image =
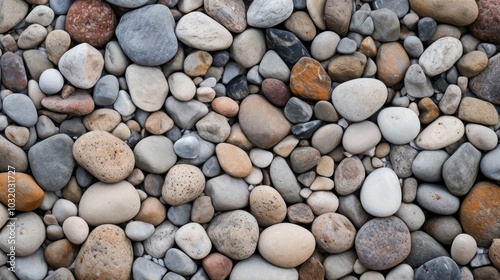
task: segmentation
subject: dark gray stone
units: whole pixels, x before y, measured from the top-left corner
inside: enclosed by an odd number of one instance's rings
[[[420,206],[427,210],[437,214],[444,215],[449,215],[453,214],[457,212],[460,206],[460,202],[459,198],[450,193],[446,187],[439,184],[423,183],[418,186],[416,199]]]
[[[401,178],[406,178],[412,176],[412,164],[418,153],[418,151],[413,148],[409,145],[391,145],[390,157],[390,161],[392,165],[394,172]]]
[[[301,10],[306,8],[306,2],[308,1],[304,0],[293,0],[294,8],[296,10]]]
[[[410,253],[404,262],[414,268],[418,268],[419,267],[428,261],[438,257],[444,256],[449,257],[449,255],[445,248],[428,234],[422,231],[416,231],[411,233],[411,249]]]
[[[171,141],[175,143],[176,141],[182,137],[182,133],[180,128],[178,126],[174,125],[170,130],[165,133],[165,136],[171,140]]]
[[[166,63],[175,56],[178,48],[178,42],[175,33],[175,22],[169,8],[163,5],[156,4],[146,6],[126,13],[122,16],[115,32],[119,43],[125,54],[135,63],[147,66],[157,66]]]
[[[354,225],[358,229],[362,227],[371,217],[363,208],[359,199],[355,194],[351,194],[346,196],[339,196],[339,207],[337,211],[341,214],[347,217]]]
[[[197,265],[190,257],[180,250],[176,248],[172,248],[167,251],[165,256],[164,261],[166,268],[170,270],[183,276],[189,276],[194,274],[197,270]]]
[[[434,259],[430,260],[422,265],[416,270],[415,275],[415,280],[453,280],[461,278],[460,269],[456,263],[451,258],[442,256]]]
[[[469,84],[472,92],[482,99],[498,105],[500,105],[500,94],[498,94],[500,91],[500,79],[497,78],[500,77],[500,53],[489,59],[488,66],[479,74],[471,79]]]
[[[249,92],[248,83],[245,75],[238,75],[230,80],[226,87],[227,91],[227,96],[235,100],[241,100],[248,96]]]
[[[105,75],[99,79],[94,87],[93,92],[93,99],[95,104],[99,106],[110,106],[115,102],[118,97],[119,91],[119,86],[118,79],[113,75]]]
[[[291,97],[285,106],[284,111],[285,117],[292,123],[301,123],[306,122],[310,120],[313,114],[313,109],[309,104],[302,100],[296,97]]]
[[[60,125],[59,132],[62,133],[66,134],[71,137],[79,137],[87,132],[81,118],[76,117],[74,118],[68,119],[63,121]]]
[[[54,191],[61,190],[67,184],[71,177],[75,164],[72,151],[73,141],[67,134],[57,134],[46,139],[32,146],[28,153],[28,157],[33,176],[42,189],[49,191]]]
[[[28,96],[24,94],[15,93],[7,96],[3,101],[3,109],[6,115],[10,118],[16,123],[22,126],[27,127],[31,127],[35,125],[38,119],[38,115],[35,106],[32,101]],[[4,74],[5,77],[5,71]]]
[[[382,9],[383,8],[387,8],[394,12],[398,17],[399,18],[403,18],[408,12],[410,7],[409,5],[409,1],[407,0],[375,0],[372,2],[372,6],[374,10]]]
[[[309,53],[298,37],[292,32],[277,29],[269,28],[266,31],[266,35],[270,48],[274,49],[283,60],[287,64],[289,68],[293,67],[298,60],[303,57],[310,57]]]
[[[167,272],[166,268],[157,264],[150,260],[146,259],[143,257],[138,257],[134,262],[132,267],[132,271],[133,279],[161,279]]]
[[[434,81],[433,85],[434,89],[435,89],[440,92],[443,93],[445,92],[449,85],[447,81],[446,80],[446,73],[444,73],[440,75],[439,78]]]
[[[322,125],[322,121],[318,120],[315,120],[304,123],[297,124],[292,127],[292,132],[297,138],[302,139],[306,139],[311,138],[315,131]]]
[[[79,186],[84,188],[88,187],[92,184],[94,179],[93,175],[86,170],[82,167],[81,166],[77,166],[76,168],[75,175],[76,180]]]
[[[437,23],[433,18],[429,17],[424,17],[419,20],[417,25],[418,35],[421,41],[424,42],[430,39],[435,33],[437,29]]]
[[[455,217],[451,216],[434,216],[429,219],[427,219],[423,226],[423,230],[430,235],[441,244],[446,246],[451,245],[456,236],[462,233],[462,228],[460,223]]]
[[[373,20],[370,16],[370,11],[364,10],[357,10],[353,15],[351,19],[350,27],[350,31],[356,32],[365,35],[370,35],[373,33],[374,29],[374,25]]]
[[[189,223],[190,219],[192,205],[188,203],[176,206],[171,206],[168,211],[167,214],[168,220],[172,222],[172,224],[176,225],[177,226],[181,226],[186,224]]]
[[[416,58],[421,57],[419,56],[423,53],[424,49],[422,42],[418,37],[414,36],[408,36],[404,41],[404,47],[409,56]]]
[[[373,21],[374,25],[374,31],[371,36],[376,40],[383,42],[389,42],[398,40],[400,35],[400,27],[399,20],[396,14],[392,11],[386,8],[381,9],[370,12],[370,15]]]
[[[211,178],[219,175],[221,171],[221,168],[218,161],[216,156],[212,156],[203,164],[202,169],[203,174],[207,177]]]
[[[221,51],[219,51],[215,52],[212,56],[213,60],[212,62],[212,66],[219,67],[223,67],[229,62],[230,56],[229,52],[225,50]]]
[[[141,127],[145,127],[146,122],[148,117],[149,117],[151,113],[149,112],[144,111],[139,108],[137,108],[135,112],[135,119],[139,124]]]
[[[483,154],[470,143],[466,142],[459,147],[457,151],[444,163],[442,173],[446,186],[451,193],[457,196],[462,196],[467,194],[473,186],[479,171],[479,165]]]

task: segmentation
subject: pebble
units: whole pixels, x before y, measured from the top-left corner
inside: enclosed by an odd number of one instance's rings
[[[52,95],[42,98],[41,105],[45,108],[55,112],[74,115],[78,116],[82,116],[86,115],[90,113],[94,110],[95,106],[91,95],[86,90],[78,89],[72,94],[66,98],[62,98],[62,96],[58,95]]]
[[[287,203],[292,203],[301,202],[302,200],[299,194],[301,188],[292,171],[290,167],[287,163],[284,158],[278,156],[273,159],[270,168],[270,176],[274,186],[278,191]]]
[[[243,1],[218,1],[210,0],[203,3],[206,12],[217,21],[225,27],[230,31],[236,33],[242,32],[246,29],[247,25],[246,17],[245,6]]]
[[[420,266],[415,272],[415,279],[418,280],[437,278],[445,277],[451,279],[456,279],[460,278],[460,270],[457,264],[450,257],[442,256],[428,261]]]
[[[444,72],[451,68],[460,58],[462,56],[463,50],[461,42],[457,39],[452,37],[444,37],[439,39],[430,45],[422,54],[419,59],[419,64],[422,68],[426,75],[431,76],[435,76]],[[442,52],[446,49],[446,55]]]
[[[234,37],[234,41],[230,48],[232,57],[237,63],[246,68],[250,68],[258,64],[264,55],[266,51],[266,46],[264,33],[257,29],[253,28],[249,28]],[[252,48],[247,48],[248,44],[252,44]],[[216,2],[214,1],[208,1],[211,2]]]
[[[16,215],[17,220],[15,221],[16,247],[16,257],[26,257],[36,252],[40,247],[46,238],[45,226],[41,218],[33,212],[24,212]],[[0,242],[0,248],[5,252],[10,252],[10,248],[11,244],[8,243],[11,227],[5,225],[0,232],[1,241]]]
[[[20,257],[16,257],[15,274],[19,279],[42,279],[47,274],[48,268],[47,262],[45,261],[43,249],[40,248],[32,254],[28,256]]]
[[[435,150],[443,148],[449,145],[458,141],[465,133],[465,129],[464,125],[461,120],[455,117],[449,116],[441,116],[435,120],[430,124],[423,130],[419,134],[416,139],[416,144],[421,148],[429,150]]]
[[[125,228],[125,233],[129,239],[130,238],[133,241],[143,241],[149,238],[154,233],[155,229],[153,225],[151,224],[140,221],[131,221],[133,222],[129,222]]]
[[[178,229],[177,227],[173,225],[170,221],[164,221],[156,226],[155,232],[151,237],[144,241],[143,241],[145,252],[152,257],[162,259],[165,255],[168,249],[172,248],[175,242],[174,237],[175,239],[175,234]]]
[[[146,279],[161,279],[166,274],[167,270],[166,268],[153,262],[153,261],[147,259],[143,257],[138,257],[133,263],[132,270],[132,274],[134,278],[141,279],[139,278]]]
[[[204,75],[206,74],[213,61],[212,56],[208,52],[204,51],[196,51],[188,55],[187,55],[184,61],[184,72],[192,77]]]
[[[393,108],[386,108],[379,112],[377,119],[378,125],[383,136],[389,143],[401,145],[402,144],[407,144],[416,138],[420,131],[420,123],[417,115],[412,110],[405,108],[391,107]]]
[[[40,206],[44,198],[44,193],[43,189],[39,186],[32,176],[20,172],[16,172],[15,182],[16,186],[16,210],[23,211],[32,211]],[[7,194],[9,190],[9,178],[10,174],[7,172],[3,173],[0,173],[0,192]],[[4,195],[0,197],[0,201],[6,205],[8,205],[8,195]]]
[[[167,217],[174,225],[178,226],[182,226],[188,223],[190,218],[191,208],[191,204],[187,203],[185,204],[184,204],[173,206],[169,208],[167,213]]]
[[[465,26],[470,24],[475,21],[478,15],[478,10],[474,2],[475,1],[466,0],[460,1],[458,0],[448,4],[444,7],[437,1],[432,1],[412,0],[410,2],[410,6],[413,11],[421,17],[431,17],[435,19],[440,22],[446,23],[458,26]],[[457,14],[463,15],[459,18],[457,18]]]
[[[361,78],[365,68],[367,60],[366,56],[360,53],[356,52],[351,55],[341,55],[337,56],[330,61],[327,67],[328,73],[332,80],[332,81],[341,83],[356,79]],[[334,92],[331,96],[335,96]]]
[[[238,262],[234,267],[230,275],[230,279],[237,279],[248,280],[252,279],[257,280],[263,280],[268,278],[279,280],[299,280],[299,274],[297,270],[293,268],[285,268],[273,265],[267,261],[262,257],[258,255],[253,255],[248,258]],[[259,271],[261,272],[255,275],[255,271]]]
[[[473,237],[467,234],[458,234],[453,241],[450,252],[451,256],[455,262],[459,265],[467,265],[472,259],[476,253],[477,246],[476,242]]]
[[[175,235],[175,241],[179,248],[184,252],[191,258],[197,260],[205,258],[209,254],[212,247],[212,244],[204,228],[200,224],[196,223],[190,223],[183,226],[178,229]]]
[[[500,148],[496,147],[496,148],[485,154],[481,160],[480,165],[480,169],[481,171],[486,177],[494,180],[498,180],[499,176],[498,175],[498,171],[500,167],[496,162],[497,157],[500,153]]]
[[[35,125],[38,119],[38,115],[35,107],[31,99],[27,95],[14,93],[16,94],[11,94],[6,97],[3,100],[2,104],[3,110],[8,117],[18,124],[25,127],[30,127]]]
[[[233,268],[233,264],[231,260],[227,257],[219,253],[212,253],[205,257],[202,261],[202,265],[204,269],[208,276],[212,279],[226,279],[230,274]]]
[[[357,259],[356,253],[353,249],[345,252],[337,254],[332,254],[325,258],[323,263],[325,270],[325,274],[327,279],[339,279],[352,273],[354,265]]]
[[[155,66],[163,64],[173,58],[177,51],[178,45],[174,31],[175,25],[174,19],[169,9],[163,5],[148,5],[124,14],[120,19],[115,32],[120,46],[129,59],[137,64],[147,66]]]
[[[339,125],[335,124],[326,124],[318,129],[313,135],[311,141],[311,145],[316,149],[322,154],[326,154],[330,152],[336,148],[340,143],[342,139],[343,134],[343,130]]]
[[[279,80],[283,82],[288,82],[290,75],[290,70],[286,64],[276,51],[270,50],[265,53],[260,62],[258,70],[259,74],[264,78],[271,78]]]
[[[78,251],[78,247],[66,239],[60,239],[48,245],[45,249],[44,258],[48,265],[53,268],[68,267],[73,263],[77,255]]]
[[[217,211],[226,211],[240,209],[249,205],[249,193],[248,186],[243,179],[236,178],[225,174],[223,174],[207,181],[206,185],[204,190],[207,196],[211,197],[213,208]]]
[[[497,29],[496,24],[498,21],[498,12],[492,2],[483,0],[477,3],[479,12],[478,18],[474,22],[471,26],[471,31],[473,35],[482,40],[488,41],[493,43],[498,44],[499,40],[497,33]]]
[[[246,152],[240,148],[236,146],[229,144],[225,143],[221,143],[216,146],[216,153],[219,163],[221,167],[225,172],[231,176],[238,178],[246,177],[251,173],[252,169],[252,164]]]
[[[391,169],[385,168],[379,168],[368,175],[365,180],[361,189],[360,199],[363,207],[369,214],[378,217],[387,217],[392,215],[400,208],[402,196],[398,178],[396,174]],[[380,190],[385,189],[385,192]]]
[[[387,87],[380,81],[375,79],[363,78],[355,79],[341,84],[334,89],[332,93],[332,102],[335,108],[340,115],[349,121],[358,122],[365,120],[368,118],[381,108],[387,99]]]
[[[5,131],[5,137],[10,141],[16,145],[20,147],[24,146],[28,142],[29,138],[29,129],[25,127],[13,125],[10,125],[5,128],[4,133]],[[41,122],[39,121],[38,120],[37,124]]]
[[[106,44],[104,56],[104,66],[107,72],[114,75],[118,76],[122,76],[125,72],[127,67],[130,63],[130,61],[123,51],[118,41],[111,41]]]
[[[461,89],[457,86],[452,84],[447,87],[447,88],[443,96],[439,102],[439,109],[444,113],[449,115],[454,114],[457,110],[459,106],[461,99]]]
[[[425,221],[425,215],[422,209],[418,205],[409,203],[402,203],[399,209],[394,215],[402,220],[406,225],[410,231],[410,232],[415,231],[421,228]]]
[[[4,33],[12,28],[22,21],[28,13],[29,9],[28,3],[22,1],[16,0],[4,2],[3,6],[2,13],[0,13],[2,20],[0,23],[0,33]]]
[[[285,218],[287,213],[287,208],[285,202],[277,190],[269,186],[261,185],[255,188],[250,192],[249,201],[250,211],[257,221],[260,226],[268,226],[282,222]]]
[[[419,153],[415,158],[412,163],[412,173],[419,179],[423,180],[427,182],[438,182],[442,180],[442,168],[446,160],[451,156],[443,150],[430,151],[424,150]]]
[[[266,31],[266,37],[269,43],[269,46],[275,50],[283,60],[290,68],[298,62],[300,58],[307,57],[311,57],[308,51],[299,39],[294,33],[278,29],[268,28]]]
[[[434,35],[436,33],[437,29],[437,22],[431,17],[424,17],[419,20],[417,25],[418,31],[418,38],[423,42],[429,41]]]
[[[494,238],[491,245],[489,248],[488,256],[493,265],[498,269],[498,267],[500,267],[499,251],[499,242],[500,240],[498,238]]]
[[[181,102],[171,96],[166,99],[165,106],[168,116],[170,116],[176,125],[183,129],[191,129],[196,123],[199,120],[208,113],[208,108],[202,103],[196,100],[191,100],[187,102]]]
[[[356,234],[356,229],[349,219],[343,215],[331,212],[333,213],[325,213],[318,216],[314,221],[312,225],[311,231],[319,247],[329,253],[334,254],[341,253],[346,251],[353,247]]]
[[[464,97],[461,101],[458,110],[458,118],[464,121],[476,123],[486,125],[495,125],[498,123],[499,119],[498,113],[492,104],[486,101],[477,98],[469,97]]]
[[[412,174],[412,162],[417,155],[418,151],[409,145],[392,145],[390,154],[389,158],[392,164],[392,167],[394,171],[399,177],[404,178],[410,177]]]
[[[337,47],[340,42],[340,36],[336,33],[332,31],[323,31],[316,36],[312,41],[311,46],[311,53],[312,57],[319,61],[323,61],[328,59],[332,57],[336,54]]]
[[[316,35],[316,28],[313,22],[308,13],[301,11],[297,11],[292,14],[284,23],[285,28],[294,33],[303,41],[310,41],[314,39]]]
[[[95,110],[91,113],[85,116],[83,120],[84,129],[82,131],[85,135],[85,129],[91,131],[98,130],[102,130],[107,132],[111,132],[115,128],[117,127],[121,120],[120,114],[116,111],[112,109],[102,108]]]
[[[256,249],[259,238],[259,229],[256,219],[248,212],[240,210],[231,211],[225,212],[217,216],[211,221],[207,230],[208,235],[214,247],[221,253],[232,259],[239,260],[243,260],[252,256]]]
[[[81,279],[91,277],[94,275],[100,275],[106,278],[113,277],[117,279],[126,279],[131,275],[133,262],[133,254],[131,242],[126,236],[124,231],[118,226],[106,224],[96,227],[90,234],[86,242],[82,246],[75,261],[75,277]],[[113,266],[113,270],[108,268]]]
[[[451,193],[442,185],[436,184],[425,183],[418,186],[416,198],[420,206],[421,206],[425,209],[440,215],[449,215],[453,214],[458,211],[460,206],[460,202],[458,198]]]
[[[199,168],[195,166],[187,164],[176,164],[168,171],[162,190],[162,198],[169,204],[175,206],[187,203],[195,199],[204,191],[205,179],[203,174]]]
[[[204,224],[210,222],[214,215],[215,210],[212,204],[211,198],[208,196],[199,196],[193,203],[191,214],[191,219],[193,222],[197,222],[201,224]]]
[[[109,223],[114,224],[122,223],[131,219],[138,213],[141,205],[139,195],[133,186],[129,183],[125,181],[121,181],[113,184],[107,184],[102,182],[98,182],[89,187],[80,200],[78,211],[80,217],[84,219],[90,226],[100,225]],[[120,200],[113,199],[120,195]],[[118,214],[115,209],[121,209]]]
[[[255,27],[263,28],[267,28],[272,27],[279,24],[283,22],[292,15],[293,9],[293,0],[284,0],[274,1],[273,3],[269,3],[263,0],[258,0],[253,2],[252,2],[247,11],[247,19],[248,25]]]
[[[426,220],[423,229],[437,241],[444,245],[451,245],[453,241],[456,236],[462,233],[462,229],[460,223],[457,219],[452,216],[436,216]]]
[[[132,101],[134,105],[144,111],[149,112],[157,111],[162,108],[168,93],[169,87],[165,77],[160,69],[153,67],[143,66],[136,64],[131,64],[126,69],[125,76]]]
[[[70,49],[61,56],[58,65],[59,70],[64,77],[74,86],[83,89],[88,89],[93,87],[99,79],[104,66],[104,59],[102,55],[98,50],[87,43],[81,43]]]
[[[150,173],[159,174],[167,172],[175,163],[177,159],[172,142],[167,137],[158,135],[156,136],[152,136],[146,137],[139,141],[136,145],[133,152],[134,154],[136,166]]]
[[[327,73],[318,61],[308,57],[303,57],[297,61],[297,63],[293,66],[290,77],[290,89],[293,94],[304,99],[317,101],[322,100],[330,100],[331,84],[331,80]]]
[[[472,187],[479,171],[479,166],[482,156],[481,152],[470,143],[466,142],[459,147],[444,164],[442,172],[444,181],[449,191],[456,196],[462,196],[468,193]]]
[[[410,65],[410,60],[405,50],[401,44],[396,42],[382,44],[378,49],[376,60],[377,70],[377,78],[388,86],[393,86],[402,81],[408,68]]]
[[[434,90],[431,82],[422,68],[419,64],[412,64],[406,72],[404,80],[404,84],[408,95],[412,97],[417,98],[429,97],[434,94]]]
[[[374,39],[383,42],[388,42],[395,41],[399,38],[400,34],[400,29],[398,16],[391,10],[386,8],[375,10],[370,12],[370,17],[372,18],[374,27],[374,31],[370,36]]]
[[[346,151],[351,154],[357,154],[362,153],[375,146],[380,142],[381,138],[381,134],[379,129],[375,123],[368,121],[360,121],[362,122],[353,123],[347,127],[344,133],[342,140],[342,144],[345,150]],[[363,138],[359,137],[363,134]]]
[[[182,158],[186,158],[193,159],[197,157],[198,157],[200,150],[200,144],[196,137],[188,135],[181,138],[174,143],[173,148],[176,155]]]
[[[480,73],[487,67],[488,63],[488,59],[487,55],[483,52],[479,51],[473,51],[466,54],[459,59],[456,66],[460,74],[469,78],[476,76]]]
[[[17,42],[18,47],[22,49],[29,49],[34,47],[43,42],[47,34],[47,30],[42,25],[35,23],[30,25],[20,34],[20,35]]]
[[[413,279],[414,275],[414,272],[412,267],[407,264],[400,264],[390,270],[385,279],[388,280],[407,279]]]
[[[499,274],[498,270],[491,266],[487,266],[483,267],[477,268],[473,270],[473,275],[474,279],[483,280],[490,279],[494,279],[500,277],[500,272]]]
[[[202,138],[208,141],[215,143],[220,143],[225,141],[229,137],[231,129],[228,123],[227,118],[215,112],[210,112],[202,118],[196,123],[196,127],[199,134]]]
[[[89,226],[85,220],[77,216],[72,216],[65,219],[62,225],[62,227],[65,237],[72,243],[76,245],[80,245],[87,239],[89,232]]]
[[[230,32],[223,26],[208,16],[200,12],[191,12],[180,19],[177,23],[175,30],[175,34],[182,43],[193,48],[206,51],[214,51],[226,49],[232,44],[233,38]],[[196,25],[196,29],[192,27]]]

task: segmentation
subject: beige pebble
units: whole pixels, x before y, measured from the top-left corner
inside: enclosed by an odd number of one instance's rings
[[[29,134],[29,129],[25,127],[14,125],[9,125],[5,130],[5,135],[7,139],[16,145],[21,147],[25,145],[28,142],[30,133]]]
[[[90,131],[95,130],[101,130],[105,131],[110,132],[117,127],[121,120],[121,115],[116,111],[112,109],[102,108],[95,110],[91,113],[83,118],[83,123],[86,129]]]
[[[214,89],[209,87],[200,87],[196,89],[196,97],[198,101],[205,103],[212,102],[214,99],[216,95],[216,93]]]
[[[494,106],[490,102],[484,101],[480,99],[471,97],[464,97],[461,102],[458,111],[458,117],[460,120],[475,123],[486,125],[496,125],[499,120],[499,116]]]
[[[250,211],[257,221],[260,226],[268,226],[282,222],[286,216],[287,210],[286,204],[283,198],[275,188],[264,185],[255,187],[250,193],[249,200],[250,207]]]
[[[148,116],[147,120],[146,118],[145,128],[149,133],[157,135],[163,134],[170,130],[174,125],[173,121],[165,112],[161,111],[157,111]]]
[[[299,139],[292,135],[290,135],[286,136],[286,137],[273,147],[273,152],[282,157],[288,157],[298,144],[299,143]]]
[[[223,170],[228,174],[233,177],[242,178],[247,176],[251,173],[252,169],[252,164],[248,155],[245,151],[238,147],[234,145],[225,143],[221,143],[216,146],[216,154],[220,165]]]
[[[124,141],[128,140],[131,136],[131,131],[130,129],[125,123],[121,122],[115,127],[111,133],[118,138]]]
[[[333,175],[334,171],[334,162],[332,158],[328,156],[324,155],[326,156],[322,156],[319,161],[317,167],[316,165],[316,170],[317,174],[323,176],[327,177],[331,177]]]
[[[163,222],[167,216],[167,212],[165,207],[158,198],[151,196],[142,201],[141,206],[138,213],[134,218],[134,220],[148,223],[152,224],[156,226]]]
[[[201,170],[197,166],[186,164],[176,164],[168,172],[165,179],[162,190],[162,197],[168,204],[176,206],[190,202],[194,200],[203,192],[205,185],[205,178]]]
[[[232,144],[244,150],[248,150],[253,149],[254,145],[246,136],[241,129],[239,123],[236,123],[231,126],[231,131],[229,136],[226,140],[227,143]]]
[[[225,96],[221,96],[214,99],[211,104],[212,109],[216,112],[224,116],[229,117],[233,117],[237,115],[239,110],[239,106],[234,100],[230,98]]]

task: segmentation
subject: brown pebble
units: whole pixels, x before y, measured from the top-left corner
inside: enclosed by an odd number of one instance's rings
[[[94,102],[91,95],[85,90],[79,89],[65,99],[64,99],[59,95],[53,95],[43,98],[41,102],[42,106],[49,110],[54,111],[60,113],[68,114],[78,116],[83,116],[91,113],[94,109]]]
[[[439,109],[438,107],[430,98],[426,97],[427,98],[422,98],[418,103],[418,107],[420,111],[419,119],[422,124],[428,124],[435,120],[439,115]]]
[[[77,179],[73,176],[72,176],[69,181],[67,185],[62,189],[62,193],[63,197],[64,198],[76,204],[78,204],[80,201],[82,195],[82,191],[76,180]]]
[[[298,223],[307,224],[312,223],[314,219],[314,215],[311,209],[307,204],[303,203],[298,203],[292,205],[288,207],[287,211],[287,215],[290,222],[294,223]]]
[[[152,224],[156,226],[163,222],[166,217],[166,210],[165,206],[161,203],[159,199],[154,197],[149,197],[142,201],[140,209],[138,213],[134,218],[134,220],[141,221]]]
[[[461,102],[459,106],[458,113],[458,118],[464,121],[486,125],[496,125],[499,120],[499,116],[494,106],[490,102],[484,101],[480,99],[471,97],[464,97]]]
[[[262,83],[262,94],[266,97],[268,101],[272,103],[273,105],[281,107],[286,105],[291,96],[290,91],[284,82],[280,80],[272,78],[266,78]]]
[[[45,260],[50,267],[57,269],[63,267],[69,267],[75,260],[78,253],[78,246],[73,244],[67,239],[61,239],[54,242],[48,245],[45,249],[44,256]]]
[[[227,257],[217,252],[214,252],[205,257],[202,261],[202,265],[211,280],[222,280],[226,279],[229,275],[232,269],[233,265],[232,260]]]
[[[157,135],[164,134],[174,126],[174,122],[173,121],[165,112],[161,111],[157,111],[149,115],[147,119],[146,118],[145,128],[149,133]]]

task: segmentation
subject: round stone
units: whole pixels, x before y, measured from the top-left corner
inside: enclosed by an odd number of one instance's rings
[[[375,270],[383,270],[391,268],[399,264],[410,254],[411,244],[411,238],[410,233],[403,221],[396,217],[388,217],[386,218],[376,218],[369,221],[360,228],[356,236],[355,243],[356,252],[361,263],[367,268]]]
[[[162,190],[162,198],[169,204],[174,206],[184,204],[192,201],[198,197],[203,191],[205,187],[205,178],[201,170],[197,166],[186,164],[177,164],[170,169],[166,175]]]
[[[451,246],[450,254],[454,261],[459,265],[467,265],[472,259],[476,254],[477,244],[474,238],[467,234],[460,234],[455,237]]]
[[[74,261],[77,255],[79,249],[77,245],[73,244],[67,239],[60,239],[49,244],[45,249],[44,253],[44,257],[46,261],[49,266],[55,269],[62,267],[69,267]]]
[[[125,228],[125,232],[128,238],[129,238],[133,241],[143,241],[149,238],[154,233],[155,229],[153,225],[149,223],[147,223],[140,221],[132,221],[127,224]]]
[[[80,245],[87,239],[89,232],[89,227],[86,221],[80,217],[76,216],[66,218],[62,226],[65,237],[72,243],[76,245]]]
[[[180,42],[186,45],[199,50],[208,51],[214,51],[226,49],[230,47],[233,41],[233,38],[230,32],[222,25],[207,15],[201,12],[195,11],[183,16],[177,23],[175,30],[175,34]]]
[[[265,28],[272,27],[278,24],[283,22],[290,17],[293,11],[293,0],[284,0],[274,1],[270,3],[264,0],[258,0],[252,2],[247,11],[247,19],[248,25],[260,28]]]
[[[217,158],[221,167],[225,172],[231,176],[238,178],[242,178],[247,176],[251,173],[252,169],[252,164],[248,155],[244,150],[234,145],[225,143],[221,143],[216,146],[216,152]]]
[[[370,121],[362,121],[360,122],[355,122],[348,126],[344,133],[342,140],[342,144],[345,150],[346,151],[351,154],[359,154],[364,152],[376,146],[380,141],[382,136],[378,127],[376,124]]]
[[[480,150],[487,151],[493,150],[498,144],[498,138],[495,132],[491,129],[485,126],[477,124],[470,123],[465,126],[465,133],[470,143]]]
[[[18,94],[14,93],[9,95],[3,99],[2,106],[5,114],[15,122],[20,125],[26,127],[31,127],[35,125],[37,121],[38,117],[37,110],[33,102],[27,95],[23,94]]]
[[[346,216],[335,213],[326,213],[317,217],[312,224],[311,231],[315,239],[318,246],[322,249],[331,254],[335,254],[344,252],[350,249],[354,244],[356,233],[356,229],[350,220]]]
[[[383,137],[390,143],[399,145],[406,144],[415,139],[420,132],[420,122],[418,116],[411,110],[407,108],[397,107],[389,107],[391,108],[386,108],[379,112],[377,118],[377,122]]]
[[[191,100],[194,96],[196,92],[196,87],[189,76],[181,72],[176,72],[168,77],[168,82],[170,91],[174,97],[180,101],[187,101]]]
[[[188,223],[178,229],[175,235],[175,241],[179,248],[183,251],[190,257],[193,259],[198,260],[205,258],[209,254],[212,247],[212,244],[204,228],[200,224],[196,223]]]
[[[415,231],[421,228],[425,221],[425,215],[422,209],[418,205],[410,203],[402,203],[399,209],[394,215],[402,220],[407,226],[410,231]]]
[[[378,168],[367,176],[361,188],[360,199],[363,208],[370,214],[376,217],[387,217],[393,215],[400,207],[402,199],[402,195],[398,177],[394,172],[394,171],[388,168]]]
[[[285,202],[277,190],[269,186],[261,185],[256,187],[250,192],[249,203],[250,207],[250,211],[257,221],[260,226],[268,226],[279,223],[283,221],[286,215],[287,211],[286,203]]]
[[[340,195],[346,195],[350,194],[354,192],[360,188],[365,178],[365,169],[361,161],[358,157],[350,157],[342,160],[338,165],[334,173],[334,178],[335,188],[336,192]]]
[[[136,145],[133,152],[134,152],[135,162],[137,167],[145,171],[156,174],[166,173],[176,162],[177,158],[171,140],[164,136],[157,135],[159,136],[152,136],[146,137],[139,141]]]
[[[219,253],[215,252],[210,254],[202,260],[202,265],[205,271],[211,279],[226,279],[232,271],[233,265],[232,260],[227,257]]]
[[[99,79],[104,66],[104,59],[101,53],[95,48],[87,43],[82,43],[70,49],[62,55],[59,61],[58,66],[60,73],[74,86],[83,89],[88,89],[93,87]]]
[[[259,238],[258,247],[259,252],[266,260],[275,265],[286,268],[291,268],[299,265],[303,263],[313,254],[315,247],[315,240],[313,235],[306,229],[297,225],[289,223],[279,223],[271,226],[265,229],[261,234]]]
[[[54,69],[46,69],[41,75],[39,79],[39,86],[43,93],[48,94],[54,94],[58,92],[63,88],[64,84],[64,79],[60,72],[58,70]]]
[[[410,60],[405,50],[401,44],[397,42],[383,43],[378,49],[376,60],[377,70],[377,78],[383,82],[388,86],[393,86],[402,81],[407,70],[410,65]]]

